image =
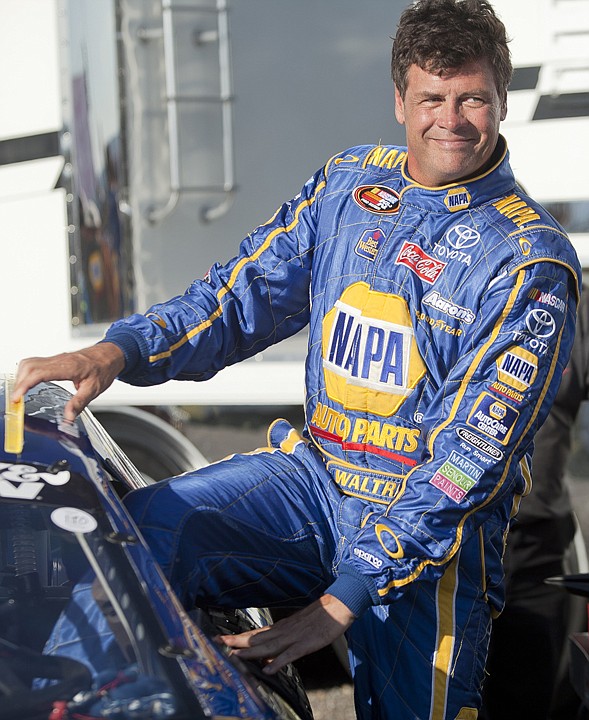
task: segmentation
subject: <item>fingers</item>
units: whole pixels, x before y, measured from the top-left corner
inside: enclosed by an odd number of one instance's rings
[[[12,396],[13,400],[18,401],[30,390],[41,382],[48,382],[58,380],[72,381],[77,391],[64,407],[64,418],[72,422],[89,403],[110,386],[119,373],[124,369],[125,362],[123,352],[113,343],[101,343],[95,346],[70,353],[64,353],[50,357],[39,357],[24,359],[19,365]]]

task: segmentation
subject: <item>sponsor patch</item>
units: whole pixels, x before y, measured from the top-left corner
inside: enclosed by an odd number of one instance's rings
[[[328,397],[345,408],[385,416],[393,414],[401,405],[425,373],[425,366],[418,350],[407,304],[403,298],[371,290],[366,283],[358,282],[348,287],[323,320],[323,367]]]
[[[497,367],[499,381],[519,391],[525,391],[533,384],[537,375],[538,367],[538,360],[537,356],[521,347],[514,347],[499,357],[496,363]]]
[[[377,255],[380,247],[385,238],[384,233],[378,228],[371,230],[366,230],[360,238],[355,248],[355,253],[359,256],[368,260],[373,261]]]
[[[519,412],[493,396],[487,392],[483,392],[479,397],[473,409],[467,419],[467,424],[502,444],[507,444],[512,431],[519,416]]]
[[[535,301],[553,308],[564,313],[566,309],[566,303],[562,299],[555,295],[550,293],[540,291],[539,289],[532,289],[529,294],[529,298]]]
[[[439,292],[435,290],[431,290],[423,297],[423,303],[461,322],[472,324],[476,317],[473,311],[468,308],[463,307],[452,302],[441,296]]]
[[[460,187],[449,190],[444,200],[444,203],[450,212],[454,212],[468,208],[471,201],[471,195],[465,187]]]
[[[526,317],[526,327],[530,334],[537,338],[546,339],[552,336],[556,330],[556,323],[551,313],[545,310],[539,309],[534,309],[530,311]]]
[[[394,264],[402,264],[410,268],[416,275],[429,284],[433,284],[438,278],[445,268],[447,263],[437,260],[423,251],[417,244],[407,241],[405,241],[397,258]]]
[[[429,482],[442,491],[455,502],[459,503],[473,487],[483,474],[483,469],[464,456],[452,450],[450,457],[442,465]]]
[[[515,225],[521,228],[530,222],[540,219],[540,215],[527,205],[519,196],[513,194],[493,203],[494,207],[504,216],[512,220]],[[529,241],[525,240],[528,245],[528,249],[526,253],[522,244],[522,252],[529,255]]]
[[[460,439],[464,441],[478,451],[482,452],[493,460],[499,461],[503,459],[504,453],[486,440],[475,434],[465,428],[457,428],[456,433]]]
[[[383,215],[389,215],[397,213],[399,209],[399,196],[396,192],[385,186],[379,185],[365,185],[355,188],[353,194],[353,198],[357,205],[363,209],[374,214]]]
[[[57,472],[41,471],[34,466],[25,464],[0,463],[0,497],[24,500],[34,500],[39,494],[46,484],[57,486],[63,485],[69,482],[71,476],[69,471],[63,470]]]
[[[374,567],[378,569],[382,566],[383,562],[382,559],[378,558],[372,554],[365,551],[359,548],[354,547],[353,552],[355,556],[361,559],[370,564]]]
[[[498,381],[494,381],[489,387],[493,391],[498,393],[515,402],[520,403],[524,400],[524,394]]]
[[[400,478],[373,474],[355,472],[347,468],[341,468],[330,463],[329,468],[335,481],[344,494],[367,499],[371,501],[388,505],[397,495],[400,489],[401,483]]]
[[[352,420],[344,413],[339,412],[324,404],[317,402],[310,424],[310,430],[315,437],[340,444],[345,451],[351,451],[368,452],[395,460],[411,467],[417,465],[417,460],[404,456],[418,451],[420,433],[419,429],[406,427],[377,420],[369,420],[365,418],[356,418]]]

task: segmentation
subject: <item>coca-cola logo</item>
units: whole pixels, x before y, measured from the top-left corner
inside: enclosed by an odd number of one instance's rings
[[[408,267],[425,282],[432,284],[437,280],[447,263],[437,260],[426,253],[417,245],[411,242],[405,241],[395,262],[397,264],[402,264]]]

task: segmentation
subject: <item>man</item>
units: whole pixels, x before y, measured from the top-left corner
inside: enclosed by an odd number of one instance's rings
[[[580,267],[564,233],[546,212],[516,187],[499,125],[506,112],[506,89],[512,72],[504,28],[488,3],[477,0],[422,0],[403,12],[393,47],[396,118],[407,127],[407,148],[360,146],[339,154],[307,182],[300,194],[242,242],[239,255],[225,266],[214,265],[205,281],[195,281],[184,295],[113,325],[101,344],[78,353],[22,362],[17,381],[17,394],[44,379],[72,378],[78,390],[66,411],[72,417],[117,377],[135,384],[160,383],[170,379],[202,380],[309,325],[305,437],[281,419],[269,429],[269,446],[247,456],[238,456],[129,496],[129,509],[184,604],[299,606],[301,610],[261,632],[223,638],[237,655],[265,660],[268,673],[327,644],[347,630],[358,718],[476,718],[492,613],[502,608],[501,557],[508,524],[529,484],[528,452],[553,398],[572,343]],[[559,304],[546,309],[536,294],[549,292]]]
[[[582,632],[586,626],[586,604],[582,598],[575,598],[559,587],[543,582],[547,578],[566,574],[565,560],[575,533],[575,520],[565,473],[570,452],[573,427],[582,403],[589,398],[589,294],[584,289],[578,309],[575,340],[568,365],[564,372],[557,396],[546,421],[536,436],[532,467],[533,486],[530,496],[525,500],[509,535],[504,562],[506,577],[506,608],[493,624],[484,691],[483,715],[486,720],[507,720],[529,717],[539,720],[557,720],[577,717],[580,701],[568,682],[568,665],[561,667],[563,656],[568,656],[567,639],[570,632]]]

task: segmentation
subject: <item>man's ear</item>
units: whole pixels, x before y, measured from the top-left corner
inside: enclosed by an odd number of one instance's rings
[[[404,102],[399,91],[395,85],[395,115],[398,122],[402,125],[405,123]]]
[[[501,114],[500,119],[501,121],[505,120],[507,113],[507,97],[505,97],[502,102],[501,105]]]

